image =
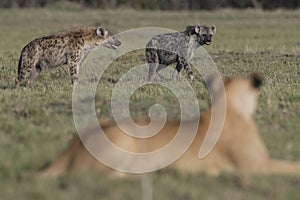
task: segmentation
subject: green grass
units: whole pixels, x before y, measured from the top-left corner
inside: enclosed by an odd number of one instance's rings
[[[262,73],[266,78],[259,101],[256,117],[260,133],[272,157],[291,160],[300,160],[300,137],[299,133],[300,105],[300,43],[299,39],[300,27],[300,10],[266,12],[249,10],[241,11],[232,10],[188,12],[172,12],[117,10],[86,10],[66,11],[53,8],[51,9],[24,9],[0,10],[0,150],[0,199],[135,199],[141,199],[141,188],[139,179],[134,177],[118,179],[100,173],[88,172],[75,173],[63,176],[57,179],[41,179],[34,176],[38,170],[47,163],[54,159],[57,154],[63,150],[76,131],[72,116],[72,89],[68,75],[61,68],[43,72],[36,82],[35,87],[21,87],[14,90],[14,80],[16,76],[19,54],[23,46],[35,38],[62,30],[78,26],[103,25],[115,33],[138,27],[153,26],[181,30],[188,24],[204,23],[217,25],[217,33],[211,46],[205,47],[212,56],[222,74],[226,76],[245,76],[255,71]],[[298,199],[300,184],[300,176],[261,176],[241,177],[230,174],[223,174],[217,178],[200,174],[195,176],[172,171],[153,173],[154,199]],[[101,79],[96,96],[96,111],[99,116],[111,116],[109,105],[111,92],[117,80],[129,69],[144,62],[144,51],[138,51],[127,55],[112,64]],[[159,86],[140,88],[131,98],[131,111],[133,116],[144,116],[149,106],[156,102],[163,104],[169,112],[171,118],[177,118],[180,112],[176,100],[168,90]],[[209,104],[207,92],[201,83],[201,79],[198,75],[193,85],[202,110]]]

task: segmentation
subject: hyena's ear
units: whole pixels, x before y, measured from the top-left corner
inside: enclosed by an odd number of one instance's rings
[[[194,26],[188,25],[190,26],[186,26],[185,33],[186,31],[186,34],[190,36],[191,35],[195,33],[195,26]]]
[[[196,25],[194,29],[195,33],[198,34],[199,34],[201,27],[198,25]]]
[[[216,32],[216,27],[217,26],[213,25],[212,24],[211,29],[214,35]]]
[[[100,37],[104,37],[105,35],[105,29],[102,27],[98,27],[96,31],[96,34]]]

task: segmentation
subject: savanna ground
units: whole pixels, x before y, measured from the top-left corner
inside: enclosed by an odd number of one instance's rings
[[[267,12],[248,10],[240,11],[232,10],[188,12],[172,12],[117,10],[82,10],[76,7],[65,10],[56,7],[45,9],[24,9],[0,10],[0,124],[0,199],[128,199],[142,199],[140,180],[135,177],[116,179],[104,174],[91,172],[73,173],[56,178],[35,178],[36,173],[66,147],[69,140],[76,132],[72,116],[72,89],[69,78],[65,71],[68,67],[45,71],[38,79],[35,86],[14,88],[14,80],[16,76],[18,59],[22,47],[34,38],[77,26],[102,25],[116,33],[132,28],[149,26],[183,30],[187,24],[216,24],[217,34],[211,46],[205,47],[213,58],[221,73],[227,76],[245,76],[253,72],[259,72],[267,78],[262,89],[255,118],[258,123],[260,133],[272,157],[290,160],[300,160],[300,127],[299,123],[300,113],[300,10]],[[162,171],[153,174],[154,199],[298,199],[300,192],[300,176],[241,176],[224,173],[217,177],[211,177],[203,174],[193,175],[184,174],[174,171]],[[116,81],[129,69],[145,62],[143,51],[137,51],[130,54],[112,64],[101,79],[96,99],[96,110],[99,116],[111,116],[109,105],[111,92]],[[132,97],[131,108],[132,116],[144,116],[149,106],[155,102],[160,103],[169,111],[171,118],[177,118],[180,111],[173,105],[178,105],[175,98],[168,90],[156,85],[139,89]],[[199,76],[193,83],[202,111],[209,103],[209,96]]]

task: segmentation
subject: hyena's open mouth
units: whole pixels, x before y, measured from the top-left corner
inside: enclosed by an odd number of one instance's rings
[[[111,45],[113,49],[117,49],[119,45],[115,45],[113,44]]]
[[[117,49],[121,44],[121,42],[115,38],[113,38],[113,41],[108,41],[107,44],[106,42],[104,46],[108,48],[115,49]]]

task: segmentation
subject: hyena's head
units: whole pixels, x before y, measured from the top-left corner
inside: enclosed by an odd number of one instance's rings
[[[98,39],[98,45],[100,45],[104,46],[108,48],[114,49],[119,48],[117,47],[121,45],[121,42],[114,37],[109,31],[102,27],[98,27],[96,30],[96,32]]]
[[[213,25],[210,27],[203,25],[197,25],[193,26],[187,26],[186,29],[186,33],[190,36],[194,36],[196,41],[199,45],[210,45],[212,41],[213,37],[213,36],[216,32],[216,27],[217,26]]]

